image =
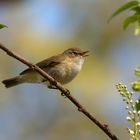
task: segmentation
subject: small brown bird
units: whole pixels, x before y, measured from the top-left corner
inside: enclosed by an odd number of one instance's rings
[[[81,69],[84,62],[85,57],[89,55],[87,53],[90,51],[84,51],[78,48],[71,48],[64,51],[64,52],[55,56],[53,56],[38,63],[36,65],[46,72],[56,80],[62,84],[66,84],[70,82],[70,81],[74,79]],[[6,88],[11,88],[9,87],[15,86],[19,84],[26,83],[45,83],[49,86],[49,82],[48,82],[38,73],[30,68],[28,68],[19,74],[19,76],[2,81]]]

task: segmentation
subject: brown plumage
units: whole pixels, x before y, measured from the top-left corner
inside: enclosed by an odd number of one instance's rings
[[[71,81],[79,72],[80,71],[84,61],[84,57],[87,56],[87,52],[89,51],[82,51],[81,49],[75,48],[70,48],[62,53],[55,56],[53,56],[42,61],[36,64],[38,66],[45,71],[56,80],[62,84],[65,84]],[[26,83],[40,83],[44,82],[44,78],[39,74],[35,71],[33,71],[30,67],[19,74],[20,75],[13,78],[7,79],[1,82],[5,85],[6,88],[11,88],[9,87],[15,86],[19,84]]]
[[[6,86],[4,87],[9,88],[17,85],[22,83],[20,80],[19,76],[16,77],[4,80],[1,82]]]

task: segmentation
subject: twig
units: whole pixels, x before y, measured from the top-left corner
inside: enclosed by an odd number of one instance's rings
[[[50,83],[56,87],[62,94],[63,95],[65,95],[76,107],[77,105],[78,111],[82,112],[85,116],[86,116],[101,129],[111,140],[118,140],[117,136],[113,134],[106,124],[103,124],[97,120],[94,116],[87,111],[75,98],[71,95],[69,90],[65,88],[58,82],[53,78],[50,76],[36,65],[33,64],[26,60],[22,57],[16,54],[5,47],[1,44],[0,45],[0,49],[2,49],[4,51],[10,56],[25,64],[26,65],[36,71],[46,79],[50,81]]]

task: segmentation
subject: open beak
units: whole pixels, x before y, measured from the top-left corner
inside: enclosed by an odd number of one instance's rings
[[[86,57],[90,55],[86,53],[89,53],[89,51],[85,51],[80,54],[84,57]]]

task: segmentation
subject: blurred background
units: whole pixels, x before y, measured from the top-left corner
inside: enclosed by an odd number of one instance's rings
[[[112,13],[119,7],[127,1],[123,0],[46,0],[0,0],[0,23],[6,24],[9,27],[0,30],[0,42],[10,49],[24,57],[31,62],[35,63],[53,55],[60,53],[66,49],[72,47],[78,47],[86,50],[90,50],[90,55],[86,60],[83,68],[79,75],[70,83],[66,86],[77,99],[100,121],[108,124],[110,129],[122,140],[130,139],[125,129],[128,125],[126,118],[127,114],[125,108],[125,104],[114,86],[119,82],[126,84],[130,87],[132,82],[137,79],[134,75],[134,70],[140,63],[140,46],[140,36],[133,36],[133,25],[129,27],[127,31],[123,31],[122,26],[122,22],[128,13],[118,16],[109,23],[107,23],[107,20]],[[78,112],[74,105],[70,103],[67,99],[62,97],[58,91],[48,89],[47,86],[35,84],[24,84],[8,89],[7,89],[0,82],[0,140],[84,140],[110,140],[107,136],[89,120],[82,114]],[[14,59],[8,56],[2,51],[0,51],[0,81],[18,75],[22,70],[27,68],[26,66]],[[139,98],[139,93],[135,93],[135,98]]]

